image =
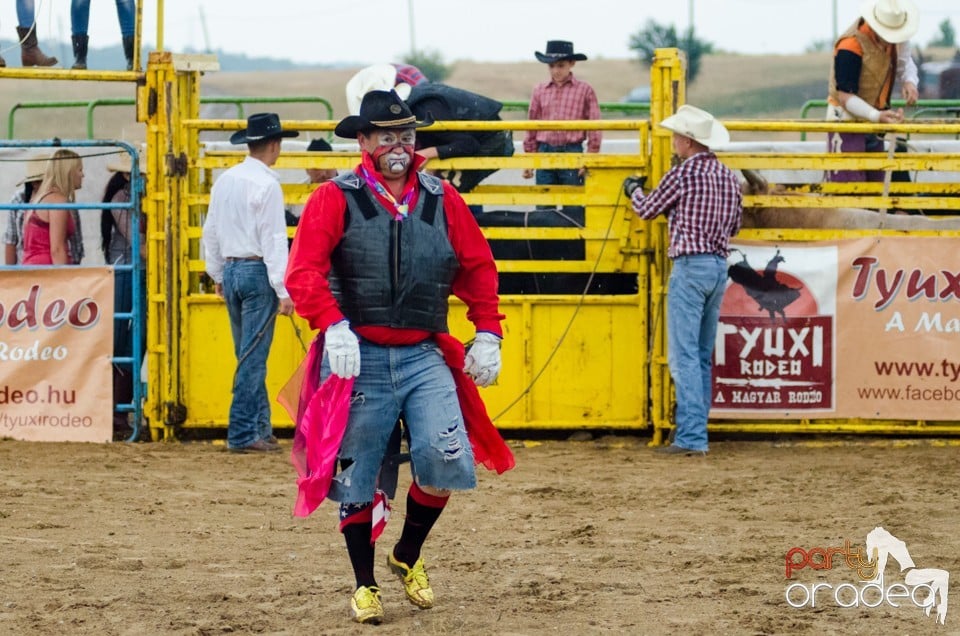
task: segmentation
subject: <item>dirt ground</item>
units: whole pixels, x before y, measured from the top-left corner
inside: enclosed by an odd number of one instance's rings
[[[827,592],[814,609],[788,606],[784,592],[790,583],[862,584],[838,557],[830,570],[802,569],[785,579],[785,554],[792,548],[863,546],[867,532],[880,525],[904,541],[918,568],[943,568],[960,580],[958,446],[943,440],[805,438],[715,441],[706,459],[654,455],[643,437],[606,436],[582,441],[512,441],[518,467],[500,477],[481,469],[478,490],[454,496],[423,550],[438,604],[425,612],[405,603],[399,583],[384,568],[383,556],[399,534],[406,498],[399,497],[378,552],[377,573],[383,590],[386,620],[380,627],[354,625],[347,614],[353,579],[336,523],[336,508],[327,501],[307,520],[290,516],[296,486],[285,440],[284,453],[261,456],[228,454],[221,443],[47,444],[0,440],[0,634],[593,634],[960,634],[960,603],[955,595],[943,627],[914,605],[839,608]],[[885,569],[886,586],[903,579],[892,559]]]

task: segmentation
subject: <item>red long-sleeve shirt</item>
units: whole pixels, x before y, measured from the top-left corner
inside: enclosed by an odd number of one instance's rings
[[[328,279],[331,268],[331,254],[343,236],[346,205],[346,198],[336,183],[328,182],[319,186],[309,198],[304,208],[290,253],[285,284],[298,314],[307,320],[312,328],[323,331],[330,325],[345,319],[330,289]],[[500,322],[506,317],[499,312],[498,276],[491,250],[472,214],[461,197],[449,183],[443,181],[443,200],[449,239],[460,266],[452,284],[452,293],[467,305],[467,317],[478,331],[487,331],[502,337]],[[393,328],[384,326],[358,326],[353,329],[367,340],[382,344],[409,344],[428,338],[430,333],[422,330]],[[421,187],[415,173],[425,160],[417,155],[405,188],[413,187],[415,194],[409,202],[410,209],[415,208]],[[362,165],[386,186],[367,152],[362,154]],[[373,191],[374,195],[386,211],[395,209],[389,201]]]

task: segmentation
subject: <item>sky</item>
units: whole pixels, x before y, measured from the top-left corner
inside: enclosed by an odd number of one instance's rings
[[[801,54],[812,42],[833,39],[835,25],[841,33],[859,14],[861,0],[550,0],[244,0],[164,0],[164,47],[173,51],[213,49],[256,56],[283,58],[304,64],[373,63],[397,61],[413,48],[439,52],[446,63],[462,60],[499,62],[534,61],[534,51],[544,51],[547,39],[569,40],[587,57],[634,58],[628,39],[650,20],[685,31],[692,20],[696,35],[721,50],[746,54]],[[960,2],[956,0],[916,0],[922,14],[915,44],[925,45],[940,34],[939,24],[947,19],[960,30]],[[69,0],[35,0],[40,41],[49,36],[64,40],[69,38]],[[120,37],[114,1],[91,1],[90,29],[91,47],[120,43]],[[143,0],[143,42],[156,45],[158,0]],[[8,0],[0,5],[0,32],[6,39],[14,37],[16,18],[13,0]]]

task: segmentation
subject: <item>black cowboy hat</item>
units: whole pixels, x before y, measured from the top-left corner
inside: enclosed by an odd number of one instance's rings
[[[429,115],[425,121],[418,122],[409,107],[400,97],[395,90],[373,90],[368,92],[363,96],[358,115],[350,115],[339,122],[334,131],[337,136],[345,138],[356,138],[358,133],[378,129],[403,128],[418,128],[431,125],[433,121]]]
[[[279,117],[276,113],[256,113],[247,118],[247,128],[233,133],[230,138],[230,143],[236,145],[265,140],[277,137],[298,137],[299,131],[282,130]]]
[[[539,61],[547,64],[564,60],[581,61],[587,60],[587,55],[580,53],[575,53],[573,43],[568,41],[555,40],[547,41],[546,53],[535,52],[535,56]]]
[[[307,151],[332,151],[332,146],[324,139],[320,138],[316,138],[311,140],[307,148]]]

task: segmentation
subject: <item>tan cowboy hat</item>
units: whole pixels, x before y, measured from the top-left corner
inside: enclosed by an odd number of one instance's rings
[[[359,115],[361,103],[364,95],[372,90],[387,91],[394,89],[402,100],[406,100],[409,96],[412,87],[407,82],[397,82],[397,69],[391,64],[377,64],[360,69],[347,83],[345,88],[347,105],[350,115]]]
[[[25,177],[16,183],[16,187],[20,187],[29,182],[37,182],[42,181],[44,176],[44,172],[42,169],[38,170],[33,169],[29,169]]]
[[[107,170],[114,172],[121,172],[130,173],[132,170],[132,162],[130,154],[125,151],[122,151],[113,162],[107,165]],[[141,175],[146,173],[142,156],[138,156],[138,169]]]
[[[861,4],[860,11],[861,15],[874,32],[888,43],[895,44],[907,41],[917,32],[919,20],[919,8],[910,0],[867,0]]]
[[[44,176],[46,163],[49,158],[49,154],[38,152],[30,154],[25,160],[26,164],[24,177],[16,183],[15,187],[20,187],[29,182],[42,181]]]
[[[678,134],[691,138],[709,148],[726,145],[730,140],[729,131],[709,113],[701,109],[688,105],[681,105],[675,114],[663,120],[659,125]]]
[[[16,187],[20,187],[29,182],[38,182],[43,180],[44,175],[44,171],[42,167],[28,167],[25,177],[16,183]]]

